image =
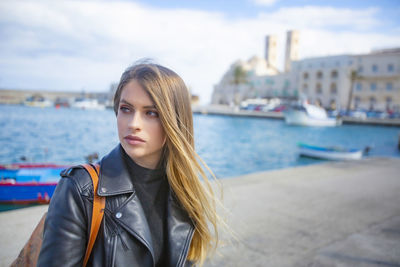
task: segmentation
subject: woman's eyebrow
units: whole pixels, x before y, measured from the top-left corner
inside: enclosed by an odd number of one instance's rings
[[[121,103],[128,105],[132,107],[133,107],[133,105],[125,100],[123,99],[121,99],[120,102]]]
[[[155,105],[150,105],[152,106],[145,106],[142,108],[149,109],[156,109]]]
[[[132,107],[134,107],[134,105],[133,105],[124,99],[121,99],[120,102],[121,103],[128,105]],[[144,106],[141,108],[148,109],[156,109],[155,105],[146,105],[148,106]]]

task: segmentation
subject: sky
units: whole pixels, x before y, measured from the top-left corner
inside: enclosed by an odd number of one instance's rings
[[[56,91],[101,92],[108,91],[111,83],[118,82],[124,69],[138,60],[148,58],[175,71],[182,77],[192,93],[199,96],[202,104],[210,103],[213,88],[233,63],[239,59],[246,60],[255,55],[260,57],[264,56],[265,35],[277,34],[279,47],[278,68],[283,68],[286,31],[295,29],[300,32],[300,58],[345,54],[367,53],[374,49],[400,47],[400,0],[319,1],[303,0],[178,0],[120,1],[92,0],[88,1],[60,0],[47,1],[39,0],[0,0],[0,89],[36,89]]]

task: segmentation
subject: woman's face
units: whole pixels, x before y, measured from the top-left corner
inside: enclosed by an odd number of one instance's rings
[[[118,133],[120,142],[125,151],[130,157],[134,161],[143,167],[154,169],[159,162],[166,139],[165,133],[161,124],[158,113],[153,102],[148,94],[136,80],[132,80],[124,86],[121,94],[117,117]]]

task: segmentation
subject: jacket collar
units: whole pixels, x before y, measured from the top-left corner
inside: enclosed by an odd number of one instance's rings
[[[123,153],[121,145],[119,144],[107,155],[103,157],[100,164],[100,168],[99,185],[97,190],[98,196],[109,196],[128,193],[132,193],[134,190],[133,184],[132,182],[123,158]]]

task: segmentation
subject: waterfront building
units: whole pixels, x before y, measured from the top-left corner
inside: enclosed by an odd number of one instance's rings
[[[293,62],[293,68],[292,72],[295,77],[296,87],[300,95],[308,99],[308,102],[332,109],[339,109],[347,107],[351,85],[351,73],[355,65],[354,58],[351,56],[343,55],[341,56],[335,56],[312,58],[305,59]]]
[[[389,111],[400,111],[400,48],[375,51],[367,54],[353,55],[340,55],[312,58],[298,59],[299,32],[295,31],[288,31],[287,36],[284,72],[280,72],[276,67],[276,36],[267,36],[266,40],[265,59],[253,57],[247,61],[237,61],[233,64],[214,88],[212,99],[212,104],[219,104],[238,105],[241,101],[251,98],[270,98],[274,97],[287,98],[305,98],[310,102],[331,109],[357,109]],[[245,73],[241,79],[237,79],[239,68]]]
[[[229,69],[222,78],[219,84],[215,86],[212,98],[212,102],[217,104],[234,105],[239,105],[239,103],[245,99],[256,97],[262,97],[257,90],[260,88],[253,86],[257,83],[257,79],[262,76],[269,76],[274,77],[276,74],[276,68],[268,67],[267,61],[263,58],[254,56],[247,61],[238,60],[231,65]]]
[[[395,49],[390,49],[375,51],[369,54],[359,55],[355,57],[356,67],[355,65],[356,74],[354,78],[354,82],[352,102],[352,107],[357,108],[373,110],[394,110],[398,111],[400,108],[400,48]]]
[[[215,85],[212,97],[212,104],[235,105],[239,105],[241,101],[252,98],[292,97],[297,95],[295,84],[295,77],[292,72],[278,73],[276,67],[270,67],[264,58],[257,57],[253,57],[246,61],[238,61],[232,64],[229,69],[224,75],[219,84]]]

